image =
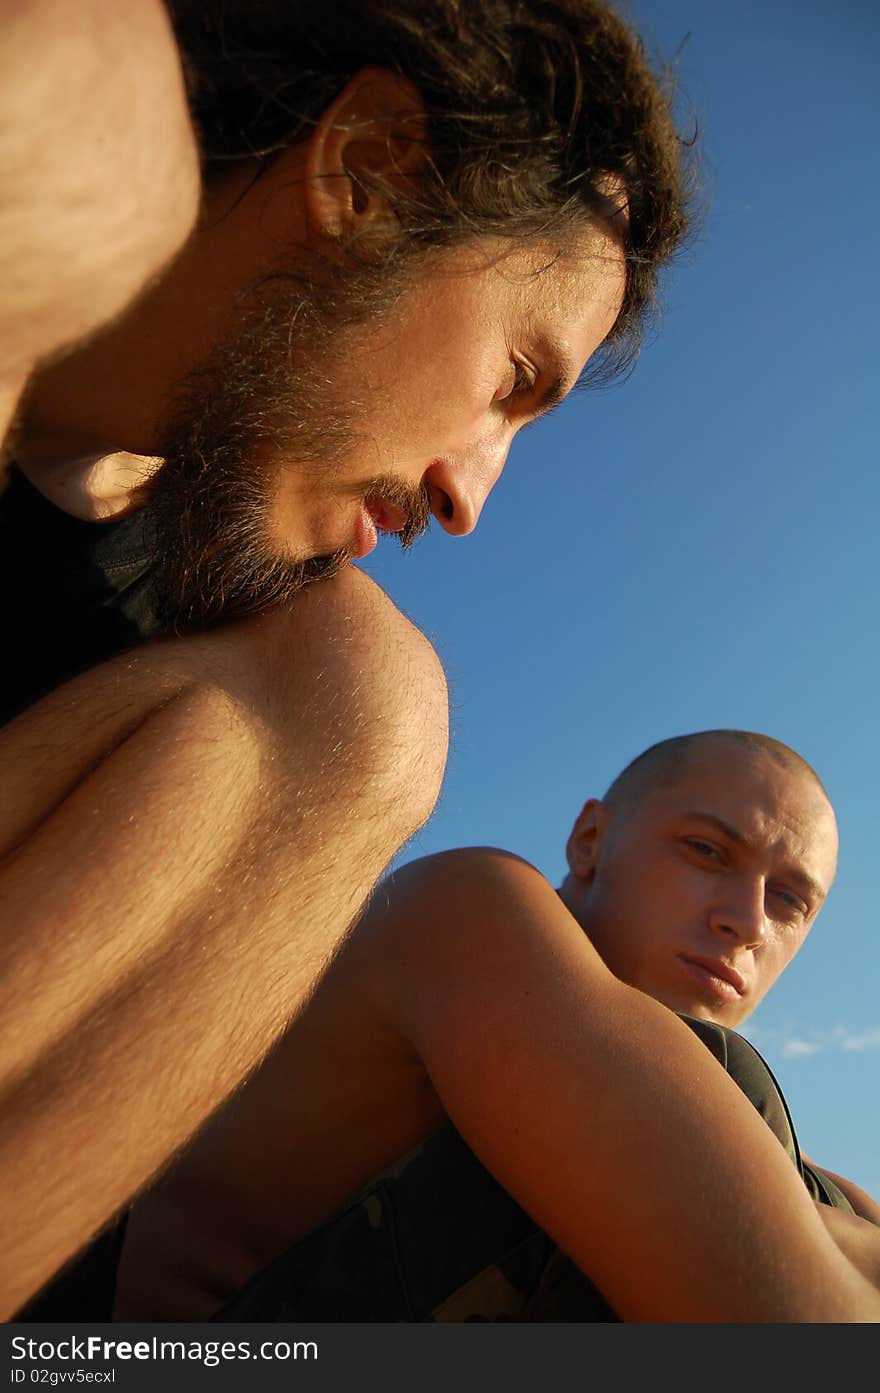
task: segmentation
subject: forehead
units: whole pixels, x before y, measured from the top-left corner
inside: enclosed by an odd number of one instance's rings
[[[430,289],[434,307],[479,311],[481,316],[470,325],[490,329],[500,318],[506,329],[516,336],[532,334],[551,338],[562,355],[581,361],[613,327],[622,305],[626,282],[626,264],[620,238],[599,226],[591,226],[568,234],[563,241],[513,243],[489,237],[450,251],[426,271],[426,288]]]
[[[600,226],[589,226],[566,236],[562,241],[526,245],[509,249],[497,261],[493,269],[501,293],[520,306],[525,314],[549,313],[566,319],[598,315],[606,321],[608,331],[612,327],[622,304],[626,280],[625,255],[619,237]]]
[[[742,841],[743,847],[782,862],[796,864],[827,892],[836,870],[837,844],[836,820],[828,799],[809,770],[797,764],[783,765],[764,752],[741,749],[719,743],[688,755],[679,774],[648,789],[641,807],[649,818],[702,818],[722,823]]]

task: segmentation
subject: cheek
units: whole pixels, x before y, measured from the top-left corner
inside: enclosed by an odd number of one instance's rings
[[[794,942],[778,939],[767,945],[760,959],[759,988],[762,998],[768,993],[792,961],[803,942],[802,936]]]
[[[621,904],[626,904],[636,916],[636,922],[649,921],[658,927],[688,924],[696,914],[704,913],[708,905],[711,879],[678,858],[666,856],[642,857],[636,856],[618,866],[614,879],[613,892]]]
[[[475,297],[457,295],[453,293],[439,293],[429,305],[422,305],[402,322],[395,338],[395,380],[413,394],[421,411],[435,414],[456,411],[459,417],[480,417],[487,412],[509,373],[509,354],[504,334],[497,322],[497,310]]]
[[[475,431],[484,427],[492,411],[493,399],[503,381],[502,368],[480,347],[469,348],[466,342],[443,342],[434,335],[427,347],[417,335],[368,362],[366,381],[369,389],[372,409],[380,423],[384,420],[388,426],[424,437],[441,432],[442,437],[433,441],[434,448],[442,452],[472,438]]]

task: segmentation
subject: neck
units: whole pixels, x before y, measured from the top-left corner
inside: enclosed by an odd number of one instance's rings
[[[587,892],[584,883],[569,873],[556,892],[565,906],[580,925],[585,933],[589,934],[585,901]]]

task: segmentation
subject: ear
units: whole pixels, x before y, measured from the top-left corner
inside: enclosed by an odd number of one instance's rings
[[[587,882],[592,881],[598,862],[601,844],[607,822],[607,814],[604,805],[598,799],[590,799],[584,806],[575,823],[567,843],[566,854],[571,873],[578,879]]]
[[[356,74],[321,117],[308,144],[306,164],[306,212],[310,226],[320,235],[335,240],[359,227],[364,229],[390,220],[390,210],[384,186],[411,180],[427,162],[426,118],[418,91],[408,79],[383,69],[367,68]]]

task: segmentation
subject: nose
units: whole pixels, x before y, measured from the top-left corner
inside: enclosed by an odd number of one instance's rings
[[[500,476],[507,458],[512,436],[512,431],[478,447],[467,458],[435,460],[425,473],[423,481],[429,492],[432,513],[449,534],[457,536],[466,535],[474,530],[487,497]]]
[[[743,947],[758,947],[768,933],[765,903],[765,888],[762,877],[751,880],[734,885],[728,882],[724,887],[724,895],[710,913],[710,926],[719,937]]]

